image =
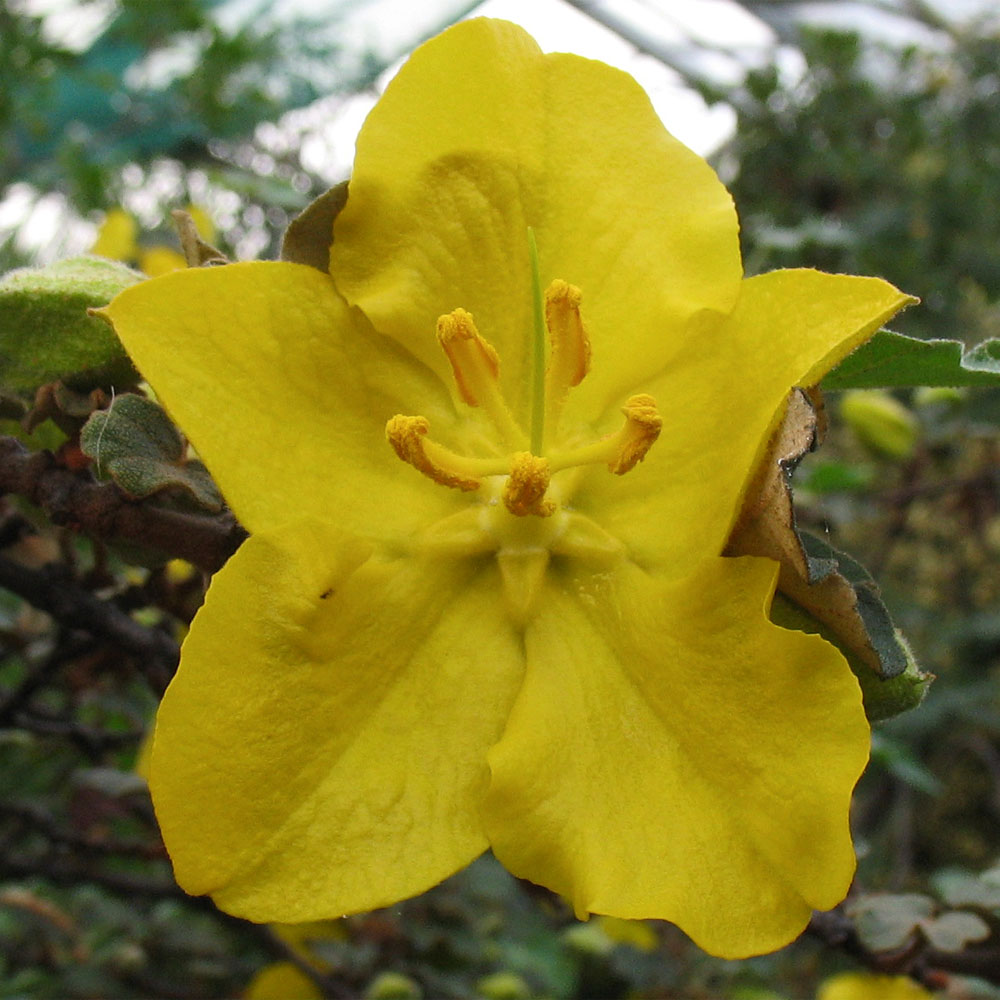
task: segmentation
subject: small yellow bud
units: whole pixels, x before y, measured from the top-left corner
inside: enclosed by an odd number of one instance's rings
[[[888,458],[903,460],[912,455],[919,435],[919,423],[909,409],[887,392],[880,390],[853,390],[844,393],[840,405],[840,414],[858,439],[873,452]]]

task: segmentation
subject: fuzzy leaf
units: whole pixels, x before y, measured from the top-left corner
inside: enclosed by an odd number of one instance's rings
[[[965,353],[962,342],[951,340],[919,340],[883,329],[847,357],[823,379],[821,385],[824,390],[836,390],[853,388],[876,388],[992,386],[1000,385],[1000,340],[988,340]]]
[[[115,397],[108,409],[95,412],[82,429],[80,439],[81,450],[95,461],[98,474],[108,474],[125,493],[134,498],[142,498],[177,487],[199,506],[215,511],[222,508],[222,498],[202,463],[186,459],[184,441],[161,407],[153,401],[134,394]]]
[[[43,269],[23,269],[10,272],[0,280],[0,383],[5,389],[29,397],[41,385],[58,380],[82,392],[98,386],[132,387],[139,378],[109,324],[88,314],[88,309],[105,305],[119,292],[144,278],[121,263],[88,256],[64,260]]]

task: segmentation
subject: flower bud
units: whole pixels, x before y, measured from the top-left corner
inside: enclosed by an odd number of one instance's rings
[[[881,390],[855,390],[844,393],[840,405],[840,414],[858,439],[873,452],[884,457],[899,460],[907,459],[914,452],[919,432],[919,424],[910,410],[888,393]]]

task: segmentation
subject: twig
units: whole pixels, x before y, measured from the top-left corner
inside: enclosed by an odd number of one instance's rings
[[[178,644],[166,633],[140,625],[110,601],[101,600],[65,576],[65,571],[61,564],[50,564],[39,570],[29,568],[0,555],[0,586],[16,594],[34,606],[52,615],[61,625],[111,640],[140,658],[144,672],[155,691],[161,695],[175,671],[179,656]]]
[[[32,712],[18,712],[11,721],[19,728],[40,736],[58,737],[70,740],[93,762],[103,761],[108,750],[136,744],[142,739],[144,732],[137,730],[122,732],[111,732],[87,726],[74,720],[52,715],[43,715],[37,709]]]
[[[0,818],[7,817],[18,820],[46,838],[51,843],[75,847],[83,852],[101,855],[122,855],[150,859],[162,859],[166,857],[165,849],[158,837],[150,841],[134,840],[117,840],[104,836],[97,837],[62,828],[56,818],[47,810],[33,803],[23,801],[8,803],[0,802]]]
[[[100,539],[132,542],[154,549],[168,556],[182,558],[211,573],[219,569],[246,538],[246,532],[229,512],[215,515],[191,514],[166,508],[150,502],[130,500],[114,483],[98,483],[88,470],[71,470],[61,466],[50,452],[31,452],[13,437],[0,437],[0,494],[13,493],[24,497],[41,508],[54,524],[70,526]]]
[[[970,946],[955,952],[937,951],[921,939],[915,939],[913,943],[900,951],[888,953],[878,953],[868,950],[860,939],[851,920],[838,910],[814,913],[806,932],[822,941],[826,946],[846,953],[863,965],[877,972],[898,975],[907,975],[924,985],[940,987],[941,973],[954,973],[978,977],[996,985],[1000,985],[1000,948],[993,946]]]
[[[9,852],[0,861],[0,872],[5,880],[39,877],[53,884],[74,887],[82,883],[91,883],[128,896],[158,899],[168,898],[185,900],[189,898],[172,880],[147,878],[123,872],[95,871],[68,856],[52,854],[40,857],[24,858]]]

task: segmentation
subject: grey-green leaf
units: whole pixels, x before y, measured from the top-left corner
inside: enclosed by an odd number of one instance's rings
[[[167,489],[179,489],[198,505],[212,511],[222,509],[222,499],[214,483],[202,463],[186,459],[184,442],[162,408],[153,401],[133,393],[115,397],[107,410],[95,412],[81,430],[80,448],[94,460],[98,474],[109,475],[126,494],[137,499],[147,497]]]
[[[859,897],[846,906],[847,913],[854,923],[858,936],[865,947],[874,952],[887,952],[902,948],[910,941],[915,931],[933,913],[934,905],[930,897],[914,894],[873,894]]]
[[[972,913],[955,911],[945,913],[936,918],[922,922],[921,928],[928,942],[940,951],[955,952],[962,950],[967,943],[985,940],[991,933],[989,925],[980,917]]]

